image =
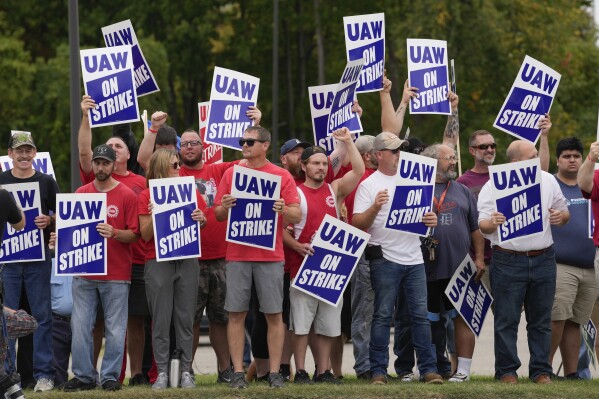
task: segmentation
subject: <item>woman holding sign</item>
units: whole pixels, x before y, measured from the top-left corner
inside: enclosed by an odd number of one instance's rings
[[[168,387],[169,341],[170,320],[174,319],[175,334],[177,343],[176,348],[182,350],[180,387],[185,388],[194,388],[195,384],[191,369],[193,326],[198,286],[199,268],[197,258],[190,258],[160,262],[156,258],[152,213],[153,205],[150,200],[150,189],[146,189],[138,196],[138,203],[140,230],[142,238],[147,241],[145,272],[144,276],[148,301],[153,321],[152,340],[154,355],[159,374],[152,389],[164,389]],[[152,155],[147,173],[148,185],[151,179],[178,177],[180,164],[177,153],[173,150],[159,149]],[[205,209],[206,205],[201,195],[197,195],[197,207],[190,216],[193,220],[199,222],[202,229],[206,224],[206,219],[201,209]]]

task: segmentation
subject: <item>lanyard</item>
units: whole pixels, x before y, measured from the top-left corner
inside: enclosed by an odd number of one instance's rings
[[[437,200],[436,196],[433,196],[434,209],[436,214],[438,214],[445,199],[445,197],[452,181],[448,180],[447,185],[445,189],[441,195],[439,200]]]

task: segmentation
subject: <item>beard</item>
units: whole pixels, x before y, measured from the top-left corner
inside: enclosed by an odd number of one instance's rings
[[[477,159],[479,161],[483,163],[488,166],[494,165],[493,164],[495,159],[495,155],[493,155],[489,157],[484,156]]]
[[[197,156],[192,159],[188,159],[185,157],[181,157],[182,163],[187,166],[191,166],[191,167],[195,166],[201,162],[203,158],[203,151],[200,151],[200,152]]]
[[[101,182],[105,181],[110,178],[111,174],[112,173],[98,172],[95,175],[96,180],[101,181]]]

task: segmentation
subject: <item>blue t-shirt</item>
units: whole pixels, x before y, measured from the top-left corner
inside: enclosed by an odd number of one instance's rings
[[[570,214],[570,221],[565,225],[560,227],[551,225],[551,229],[554,242],[554,247],[556,258],[556,262],[582,268],[594,268],[595,247],[591,238],[589,238],[588,225],[588,200],[584,198],[578,185],[567,185],[554,175],[567,201]]]

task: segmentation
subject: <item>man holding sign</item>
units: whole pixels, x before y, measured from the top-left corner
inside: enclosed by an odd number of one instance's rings
[[[245,167],[258,171],[280,176],[280,198],[275,200],[272,210],[278,214],[277,228],[274,232],[275,238],[274,251],[229,242],[226,257],[226,270],[227,290],[225,307],[229,312],[228,337],[234,372],[230,386],[234,388],[247,388],[243,370],[243,350],[245,338],[245,329],[244,324],[249,305],[252,280],[255,282],[261,309],[267,319],[268,327],[270,366],[269,384],[273,387],[281,387],[285,385],[279,372],[284,336],[284,325],[282,319],[283,285],[283,266],[284,260],[282,231],[284,225],[299,223],[301,214],[296,186],[289,172],[270,163],[266,157],[270,145],[271,137],[270,132],[258,125],[246,129],[241,140],[239,140],[246,163]],[[217,194],[215,214],[218,221],[225,221],[237,201],[231,194],[233,187],[233,168],[225,172]],[[257,182],[247,186],[254,186],[257,191],[260,186]]]
[[[437,372],[435,353],[431,343],[431,335],[430,324],[427,318],[426,289],[426,279],[422,253],[416,249],[420,244],[418,236],[400,231],[385,228],[391,204],[390,192],[395,192],[400,147],[404,141],[388,131],[377,135],[373,145],[379,169],[360,184],[356,193],[352,225],[371,234],[371,238],[365,252],[365,259],[370,261],[372,286],[375,293],[374,312],[371,329],[370,355],[371,384],[386,384],[387,380],[386,373],[389,361],[389,346],[390,326],[399,290],[405,290],[412,324],[412,341],[418,355],[420,374],[425,382],[438,384],[444,382]],[[437,215],[433,212],[425,212],[421,221],[428,227],[435,227],[437,223]]]
[[[549,360],[551,337],[551,314],[556,282],[556,267],[552,236],[549,224],[558,226],[567,223],[570,217],[566,201],[555,179],[547,172],[541,172],[541,189],[540,204],[532,206],[542,214],[542,231],[531,239],[527,236],[509,240],[500,241],[498,229],[506,222],[506,217],[503,213],[496,211],[496,201],[492,193],[493,188],[492,183],[498,181],[495,186],[508,185],[507,173],[503,175],[503,179],[491,173],[491,180],[483,186],[478,198],[479,218],[479,227],[484,236],[490,240],[493,247],[491,274],[492,291],[495,299],[495,377],[504,383],[517,384],[517,370],[521,364],[517,354],[517,331],[523,305],[526,313],[530,355],[529,376],[535,383],[546,384],[551,383],[550,376],[553,370]],[[522,140],[518,140],[511,143],[507,151],[507,157],[513,162],[537,159],[538,153],[533,143]],[[529,170],[515,169],[510,171],[509,185],[519,188],[532,180],[532,169],[538,167],[538,163]],[[526,198],[519,196],[511,204],[512,209],[517,210],[525,205]],[[525,228],[521,223],[517,223],[509,229],[517,233]]]
[[[437,159],[437,171],[434,191],[433,208],[438,217],[438,225],[432,237],[436,242],[435,256],[430,257],[424,246],[427,281],[428,303],[428,316],[431,323],[433,339],[437,352],[437,367],[442,375],[451,375],[451,365],[445,354],[447,332],[444,319],[440,318],[442,309],[447,311],[455,326],[455,343],[458,360],[457,370],[449,380],[451,382],[461,382],[470,380],[470,369],[475,343],[474,335],[463,318],[459,316],[453,304],[445,294],[446,289],[453,275],[463,259],[467,255],[472,244],[475,250],[476,280],[478,282],[485,271],[484,254],[484,240],[478,228],[478,212],[475,198],[467,187],[455,181],[457,174],[455,169],[457,160],[453,149],[443,144],[433,144],[425,149],[421,155]]]
[[[352,169],[342,178],[325,185],[325,179],[328,167],[328,160],[324,149],[320,147],[310,147],[304,150],[301,156],[302,169],[306,177],[306,181],[297,188],[301,199],[300,206],[302,216],[301,221],[294,225],[293,237],[288,231],[283,232],[285,245],[293,250],[289,254],[288,260],[291,280],[295,279],[305,256],[315,253],[310,244],[326,213],[338,219],[339,210],[345,197],[355,189],[364,171],[364,164],[347,128],[342,128],[333,133],[334,137],[342,142],[347,146]],[[316,363],[318,366],[316,382],[338,382],[327,368],[334,337],[341,335],[341,318],[342,302],[335,307],[295,288],[290,288],[291,311],[290,316],[290,324],[295,336],[295,347],[294,353],[297,372],[295,378],[295,382],[310,382],[309,376],[305,370],[305,356],[308,344],[308,334],[313,324],[318,346]]]
[[[74,378],[65,383],[64,391],[74,391],[96,389],[96,371],[93,362],[93,328],[96,321],[96,312],[99,302],[103,306],[106,342],[100,381],[104,390],[113,391],[121,388],[119,380],[124,349],[123,345],[127,326],[128,298],[131,276],[132,254],[131,243],[138,240],[137,196],[132,190],[112,177],[115,168],[116,154],[110,145],[102,144],[93,149],[92,166],[95,180],[79,188],[75,193],[106,193],[108,223],[98,223],[97,228],[100,235],[107,240],[107,274],[103,276],[81,276],[73,279],[72,344]]]
[[[45,251],[46,259],[42,261],[13,263],[6,265],[2,273],[4,300],[4,305],[13,309],[18,309],[23,284],[31,309],[31,313],[38,322],[38,329],[33,333],[34,356],[33,360],[34,376],[37,381],[34,391],[47,391],[53,389],[54,371],[52,364],[53,355],[52,346],[52,322],[50,280],[52,270],[49,252],[47,245],[49,238],[50,228],[54,220],[49,214],[56,211],[56,195],[59,191],[56,181],[51,177],[33,169],[32,163],[37,153],[36,146],[30,133],[18,132],[8,141],[8,156],[13,160],[13,168],[0,174],[0,184],[28,183],[39,182],[42,213],[34,219],[36,227],[44,231]],[[9,340],[9,355],[15,365],[15,340]]]

